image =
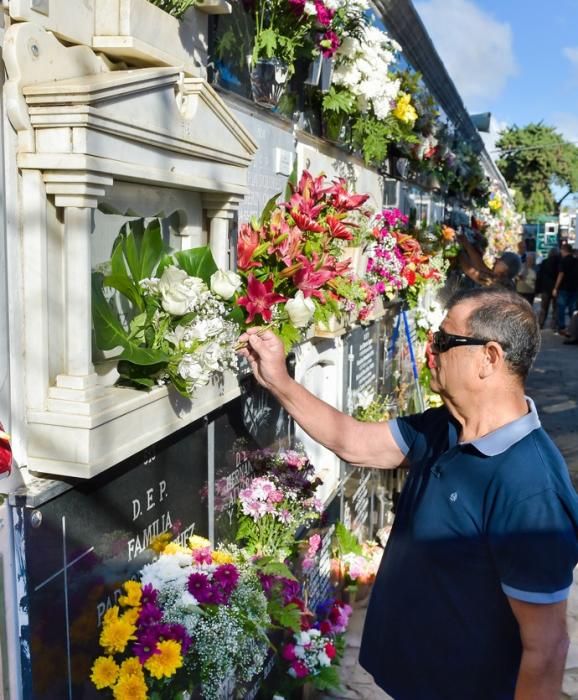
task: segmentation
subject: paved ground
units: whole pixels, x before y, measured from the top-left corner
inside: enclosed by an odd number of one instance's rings
[[[542,348],[528,382],[528,393],[536,403],[543,425],[555,441],[567,461],[574,482],[578,489],[578,346],[566,346],[561,343],[563,339],[549,330],[543,330]],[[333,698],[372,700],[392,700],[388,695],[375,686],[371,678],[357,663],[361,632],[365,615],[365,607],[359,607],[354,611],[348,634],[348,645],[342,668],[343,692],[334,694]],[[568,606],[568,624],[571,643],[561,700],[578,700],[578,567],[575,572],[575,582]]]

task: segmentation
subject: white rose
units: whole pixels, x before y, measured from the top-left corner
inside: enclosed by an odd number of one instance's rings
[[[210,287],[212,292],[223,299],[227,300],[231,298],[239,288],[241,285],[241,278],[237,273],[230,271],[218,270],[211,276],[210,283]]]
[[[296,328],[303,328],[308,326],[312,319],[315,309],[314,302],[309,298],[305,298],[301,290],[296,293],[294,298],[287,301],[285,307],[291,322]]]
[[[318,656],[319,665],[323,667],[327,667],[331,665],[331,661],[327,654],[324,652],[320,652]]]
[[[173,315],[184,315],[194,307],[194,304],[200,294],[206,290],[206,286],[200,278],[190,277],[185,271],[173,266],[168,266],[163,273],[158,285],[159,292],[161,296],[161,303],[164,310]]]
[[[179,364],[178,369],[178,373],[183,379],[188,380],[197,381],[203,376],[204,372],[203,366],[201,364],[194,355],[185,355]]]

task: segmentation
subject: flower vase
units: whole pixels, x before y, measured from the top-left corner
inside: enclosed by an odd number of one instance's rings
[[[347,134],[348,115],[344,113],[326,113],[323,123],[323,134],[325,138],[336,143],[342,143],[345,141]]]
[[[253,101],[262,106],[269,109],[275,109],[278,105],[287,85],[289,70],[287,64],[279,59],[275,58],[268,59],[264,58],[259,58],[255,63],[250,66],[250,78]]]

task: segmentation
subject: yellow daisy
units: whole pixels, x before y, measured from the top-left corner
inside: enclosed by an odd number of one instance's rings
[[[140,608],[130,608],[124,612],[120,619],[127,621],[131,624],[136,626],[140,612]]]
[[[125,582],[123,585],[126,594],[119,597],[118,601],[121,606],[128,607],[137,607],[141,605],[142,589],[140,582],[130,580]]]
[[[221,551],[220,550],[216,550],[212,552],[212,558],[214,563],[221,565],[221,564],[232,563],[234,562],[234,557],[230,553]]]
[[[201,537],[197,535],[192,535],[188,540],[188,544],[191,550],[194,550],[202,548],[210,547],[212,545],[208,539]]]
[[[98,657],[95,661],[92,667],[92,672],[90,677],[95,687],[99,690],[113,686],[117,679],[119,674],[119,667],[113,658],[109,656],[104,657]]]
[[[167,545],[173,538],[173,534],[169,532],[164,532],[159,535],[152,540],[149,545],[150,549],[157,553],[162,553]]]
[[[113,696],[115,700],[147,700],[149,696],[144,676],[132,675],[121,675],[118,682],[113,689]]]
[[[393,114],[398,120],[408,124],[411,124],[416,121],[418,115],[416,110],[411,103],[411,96],[408,94],[400,93],[395,109],[393,110]]]
[[[180,643],[174,640],[164,640],[157,644],[158,653],[153,654],[145,663],[145,667],[154,678],[160,679],[164,677],[170,677],[175,673],[178,668],[182,667],[183,662]]]
[[[190,549],[187,548],[175,542],[170,542],[172,543],[167,544],[162,553],[169,555],[174,554],[190,554]]]
[[[119,606],[113,606],[106,611],[103,618],[103,626],[104,626],[115,620],[117,620],[119,616]]]
[[[109,653],[122,653],[125,649],[128,642],[135,639],[136,626],[128,620],[121,617],[116,619],[111,620],[108,624],[103,625],[99,641],[102,647]]]
[[[144,678],[143,668],[142,665],[137,657],[131,657],[122,662],[120,669],[120,672],[123,677],[126,676],[136,675]]]

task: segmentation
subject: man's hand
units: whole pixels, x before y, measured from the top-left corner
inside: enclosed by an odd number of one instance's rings
[[[261,385],[270,390],[274,387],[278,387],[289,378],[286,367],[283,343],[272,331],[257,327],[252,327],[239,337],[239,342],[246,345],[239,350],[239,354],[247,359],[255,377]]]

